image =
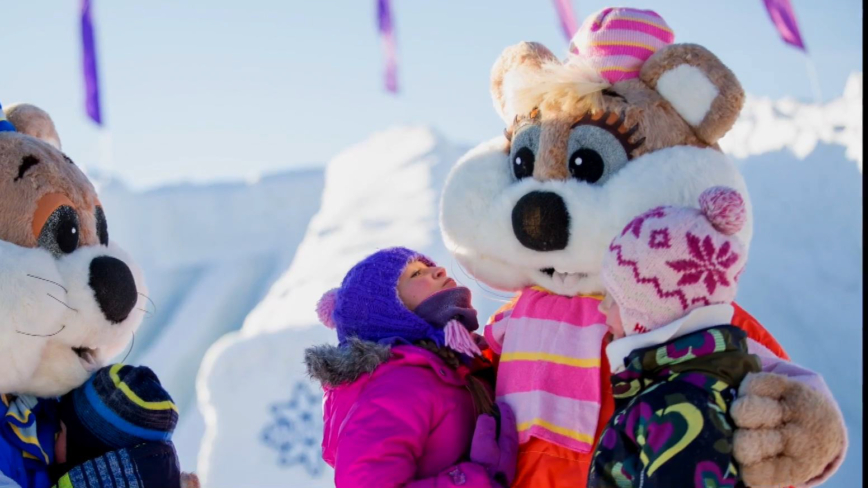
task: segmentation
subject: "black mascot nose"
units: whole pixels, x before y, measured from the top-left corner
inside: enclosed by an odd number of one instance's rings
[[[512,213],[512,225],[515,236],[524,247],[537,251],[553,251],[566,249],[568,242],[570,217],[563,199],[555,193],[535,191],[523,196],[516,204]]]
[[[138,300],[138,294],[133,275],[128,266],[121,260],[106,256],[101,256],[92,260],[90,266],[90,276],[89,285],[93,290],[97,301],[106,319],[113,323],[119,323],[126,319]]]

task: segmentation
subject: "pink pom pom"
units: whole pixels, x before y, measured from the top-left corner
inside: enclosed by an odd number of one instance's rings
[[[331,329],[336,329],[336,324],[333,317],[333,313],[335,309],[339,288],[333,288],[325,293],[319,300],[317,303],[316,310],[319,320],[327,327]]]
[[[747,219],[747,213],[744,201],[738,192],[728,187],[716,186],[703,191],[699,198],[700,209],[712,225],[719,231],[725,235],[732,235],[741,230]]]

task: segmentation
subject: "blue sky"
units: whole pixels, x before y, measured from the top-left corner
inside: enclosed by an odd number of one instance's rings
[[[323,164],[340,150],[374,132],[398,124],[428,124],[452,140],[472,144],[501,133],[503,127],[491,105],[488,89],[489,69],[503,48],[523,40],[540,41],[561,57],[567,48],[551,0],[393,0],[398,49],[400,95],[394,96],[383,91],[381,48],[375,25],[375,0],[265,1],[206,0],[129,2],[93,0],[106,132],[99,130],[84,116],[77,1],[1,2],[0,15],[5,52],[0,87],[1,102],[29,101],[49,110],[58,125],[65,151],[80,164],[95,170],[106,165],[132,187],[142,188],[174,182],[238,179],[297,167]],[[712,50],[736,73],[749,94],[813,100],[803,54],[781,42],[760,0],[703,1],[677,0],[608,2],[572,0],[579,20],[606,6],[616,5],[654,9],[663,16],[676,33],[676,42],[695,42]],[[817,70],[825,100],[840,94],[849,73],[862,70],[862,6],[858,0],[792,0],[802,33]],[[112,158],[101,156],[108,138]]]

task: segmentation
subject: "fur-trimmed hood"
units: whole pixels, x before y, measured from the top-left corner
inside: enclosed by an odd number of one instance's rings
[[[359,378],[364,373],[370,374],[380,365],[388,360],[391,356],[391,346],[361,340],[357,338],[348,338],[345,348],[329,344],[314,346],[305,350],[305,362],[308,374],[311,378],[320,382],[325,386],[336,386],[352,382]]]

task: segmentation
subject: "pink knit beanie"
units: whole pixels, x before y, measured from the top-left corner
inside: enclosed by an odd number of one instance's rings
[[[737,191],[724,187],[714,187],[706,190],[699,197],[700,209],[681,207],[657,207],[637,217],[612,241],[603,260],[601,278],[605,287],[619,307],[624,329],[626,335],[647,332],[671,322],[702,306],[732,302],[736,294],[736,282],[746,262],[747,248],[733,235],[742,228],[746,220],[745,203]]]
[[[659,49],[674,42],[674,33],[658,14],[650,10],[642,10],[630,8],[606,8],[588,17],[571,40],[571,50],[576,52],[602,75],[611,84],[621,81],[638,77],[641,68],[645,61]]]

